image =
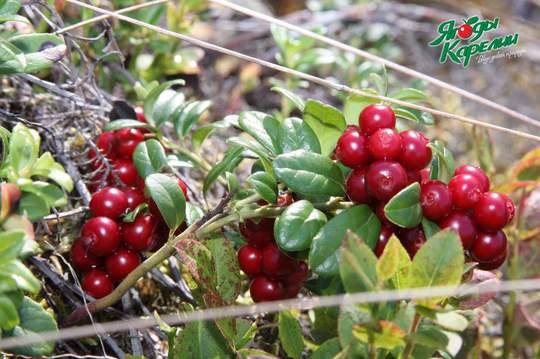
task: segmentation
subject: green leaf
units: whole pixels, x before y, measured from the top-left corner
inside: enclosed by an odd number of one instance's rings
[[[19,124],[13,129],[9,146],[10,160],[11,166],[17,177],[26,177],[30,176],[32,168],[38,157],[40,143],[39,136],[35,130],[29,129],[21,124]]]
[[[187,135],[193,126],[201,117],[208,109],[211,105],[211,101],[205,100],[207,101],[195,101],[187,103],[179,108],[174,115],[174,124],[176,133],[178,138],[182,138]]]
[[[182,108],[184,104],[185,98],[184,94],[176,91],[169,88],[163,91],[158,97],[154,105],[153,116],[153,120],[157,128],[159,128],[166,122],[173,117],[172,121],[174,122],[177,117],[176,114],[178,110]]]
[[[224,129],[234,125],[238,126],[238,116],[234,115],[228,115],[223,120],[219,121],[213,122],[209,124],[202,126],[193,132],[192,137],[192,145],[195,151],[197,151],[205,140],[214,130],[219,129]]]
[[[410,270],[410,279],[409,286],[414,287],[447,286],[457,285],[460,283],[464,265],[464,257],[462,244],[460,238],[454,231],[448,230],[443,230],[430,238],[426,242],[415,255]],[[420,301],[420,303],[436,303],[445,298],[435,298]]]
[[[8,297],[4,295],[0,295],[0,328],[4,330],[9,330],[15,327],[19,322],[19,318],[16,307],[13,303]]]
[[[67,199],[63,191],[57,186],[46,182],[40,181],[33,181],[23,178],[19,178],[16,183],[19,188],[24,192],[32,193],[43,199],[49,207],[59,207],[63,206],[67,204]]]
[[[271,140],[275,150],[275,154],[281,154],[283,151],[280,145],[280,130],[281,122],[274,117],[268,116],[264,118],[263,123],[264,128]]]
[[[321,147],[321,153],[324,155],[329,155],[334,149],[338,139],[346,128],[346,123],[343,114],[337,109],[329,105],[327,105],[319,101],[310,99],[306,103],[303,113],[303,119],[312,129],[317,136]]]
[[[359,235],[370,248],[374,248],[377,241],[380,230],[380,222],[376,216],[367,205],[359,205],[342,211],[324,225],[314,239],[313,239],[309,255],[309,265],[312,270],[321,275],[337,275],[339,271],[339,250],[343,239],[348,228],[358,235]]]
[[[35,278],[31,271],[19,260],[14,260],[0,266],[0,272],[5,274],[11,277],[17,284],[18,288],[35,294],[39,292],[40,288],[40,284],[39,280]]]
[[[229,358],[232,354],[230,349],[225,339],[216,326],[214,322],[208,321],[188,322],[177,338],[174,347],[174,352],[168,354],[175,358],[184,358],[188,353],[190,358],[206,359],[209,358]]]
[[[194,223],[198,220],[203,217],[204,213],[202,209],[198,206],[192,203],[188,202],[186,202],[186,223],[188,226]]]
[[[289,311],[283,311],[279,313],[279,337],[282,345],[284,349],[288,356],[294,359],[299,359],[302,357],[302,353],[304,349],[304,342],[301,328],[298,319]]]
[[[448,312],[439,312],[435,314],[435,318],[434,322],[444,328],[448,330],[459,332],[464,331],[468,327],[469,323],[467,319],[462,315],[454,311]]]
[[[255,189],[260,196],[266,201],[270,203],[276,203],[278,191],[277,184],[273,176],[265,172],[257,172],[248,177],[247,182],[251,184]]]
[[[178,80],[169,81],[161,84],[157,86],[150,91],[146,97],[144,101],[144,114],[146,119],[150,124],[155,122],[154,118],[154,114],[156,103],[163,92],[169,88],[174,85],[184,85],[185,81],[181,79],[176,79]]]
[[[423,218],[422,221],[422,226],[425,236],[427,239],[431,238],[434,234],[440,231],[440,230],[439,226],[435,223],[426,219],[427,218]]]
[[[428,146],[433,150],[433,154],[430,171],[430,179],[436,179],[446,183],[453,177],[455,168],[453,154],[439,141],[435,141],[428,144]]]
[[[398,273],[411,264],[410,258],[407,252],[399,240],[396,236],[392,236],[387,243],[381,256],[378,260],[376,267],[378,278],[381,283],[392,278],[396,278]]]
[[[412,334],[412,339],[415,343],[429,348],[436,349],[445,349],[448,344],[448,339],[446,335],[438,329],[432,326],[428,327],[420,328],[416,333]]]
[[[317,209],[316,210],[309,201],[301,200],[289,205],[276,220],[274,226],[274,236],[279,247],[285,251],[301,251],[309,248],[313,239],[320,229],[327,221],[325,214]]]
[[[150,175],[158,172],[167,165],[167,159],[165,151],[160,142],[154,139],[150,139],[138,144],[135,149],[133,156],[133,161],[137,169],[138,174],[144,179]]]
[[[375,290],[378,282],[377,273],[377,258],[370,247],[366,245],[362,239],[349,230],[346,235],[345,240],[341,248],[341,257],[339,264],[340,277],[345,288],[348,293],[370,291]]]
[[[49,214],[50,208],[44,199],[32,193],[23,193],[19,202],[18,211],[21,215],[28,217],[29,220],[34,221],[39,220]]]
[[[293,118],[288,118],[283,121],[279,129],[279,134],[278,138],[280,150],[284,153],[291,152],[297,150],[304,150],[310,152],[321,153],[321,147],[317,136],[310,126],[300,119],[292,117]]]
[[[371,322],[372,319],[369,312],[365,309],[359,306],[345,306],[341,308],[338,320],[338,333],[340,342],[342,347],[344,348],[352,342],[354,338],[353,335],[353,327],[356,325],[365,325]]]
[[[33,166],[31,172],[31,176],[40,176],[48,178],[54,181],[68,192],[72,191],[74,186],[73,181],[69,175],[65,171],[62,165],[61,165],[55,161],[50,152],[45,152],[39,157]]]
[[[257,349],[244,348],[244,349],[239,350],[238,353],[242,359],[275,359],[279,358],[270,353]]]
[[[271,91],[274,91],[279,93],[284,97],[288,99],[291,103],[293,103],[296,108],[303,112],[305,107],[305,103],[303,99],[299,96],[292,92],[284,88],[276,86],[275,86],[271,88]]]
[[[110,122],[105,126],[104,131],[115,131],[124,128],[144,128],[150,130],[154,132],[156,131],[156,128],[146,123],[135,120],[129,119],[121,119]]]
[[[11,132],[5,128],[1,126],[0,127],[0,139],[2,146],[1,162],[0,163],[4,163],[8,157],[9,151],[9,145],[11,134]]]
[[[355,94],[349,94],[345,101],[344,108],[343,112],[346,120],[346,125],[358,125],[359,116],[362,110],[367,106],[371,104],[379,103],[381,101],[375,98],[362,96]],[[372,89],[367,89],[365,87],[362,91],[370,93],[377,96],[377,92]]]
[[[239,124],[240,128],[249,134],[262,146],[271,154],[275,154],[276,150],[274,147],[272,139],[267,132],[264,126],[264,122],[266,118],[271,116],[261,112],[253,111],[247,111],[241,113],[239,119]]]
[[[241,277],[236,254],[232,242],[222,236],[205,242],[212,255],[216,278],[215,289],[216,287],[221,298],[228,304],[233,304],[241,291]]]
[[[55,320],[51,314],[42,308],[42,306],[25,296],[19,309],[19,314],[20,322],[11,332],[5,333],[7,337],[19,337],[29,335],[35,335],[41,332],[56,331],[58,328]],[[40,342],[20,347],[10,349],[10,352],[20,355],[23,355],[35,357],[51,354],[53,351],[55,346],[54,342],[45,342]]]
[[[7,274],[3,273],[0,273],[0,293],[2,293],[6,294],[10,292],[18,292],[18,288],[17,284],[13,278]]]
[[[56,62],[60,61],[65,54],[67,49],[61,37],[55,35],[42,33],[33,33],[15,36],[9,39],[9,43],[18,50],[18,54],[16,59],[8,59],[6,60],[4,56],[0,56],[0,74],[29,73],[35,73],[51,66]]]
[[[183,193],[175,179],[163,174],[152,174],[146,178],[145,183],[151,197],[156,204],[162,216],[170,229],[173,230],[177,229],[181,224],[185,217],[185,207],[186,201]]]
[[[369,342],[371,335],[374,347],[380,349],[393,350],[397,348],[405,346],[405,340],[406,333],[394,323],[387,321],[380,321],[379,324],[380,330],[375,331],[371,328],[363,326],[354,326],[353,333],[356,338],[365,343]]]
[[[327,157],[322,155],[302,150],[299,150],[280,155],[274,160],[273,166],[276,177],[295,192],[313,196],[343,196],[345,192],[343,185],[344,182],[343,175],[337,164]]]
[[[19,0],[0,0],[0,16],[15,15],[19,10],[21,6],[21,1]]]
[[[130,223],[134,222],[138,215],[148,209],[148,205],[147,203],[143,203],[139,205],[138,205],[134,210],[129,212],[123,216],[122,221],[122,222],[126,223]]]
[[[252,152],[259,157],[264,168],[266,172],[271,173],[273,172],[271,163],[267,155],[267,152],[264,147],[257,142],[250,141],[242,137],[233,137],[228,139],[228,143],[236,145],[248,150]]]
[[[417,226],[422,221],[422,212],[420,202],[420,185],[417,181],[413,183],[399,192],[385,205],[384,210],[387,219],[398,226],[406,228],[412,228]]]
[[[428,100],[427,96],[423,91],[413,88],[402,88],[391,95],[392,98],[404,101],[411,102],[419,102],[426,101]]]
[[[24,238],[25,234],[21,231],[6,231],[4,232],[0,232],[0,265],[5,264],[10,261],[16,259],[19,255],[24,245]]]
[[[205,179],[203,186],[203,192],[207,192],[212,184],[216,181],[219,176],[225,172],[229,172],[239,164],[242,159],[241,155],[245,150],[239,146],[235,146],[228,149],[225,154],[222,160],[218,163],[210,170]]]
[[[333,358],[341,351],[341,347],[340,343],[339,338],[336,337],[328,340],[321,344],[321,346],[314,351],[310,358],[311,359],[322,359]]]

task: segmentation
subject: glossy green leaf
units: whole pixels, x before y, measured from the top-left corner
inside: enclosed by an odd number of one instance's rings
[[[19,178],[16,183],[22,192],[27,192],[32,193],[43,199],[49,207],[59,207],[63,206],[67,204],[67,199],[63,191],[57,186],[53,184],[47,182],[39,181],[33,181],[23,178]]]
[[[310,99],[306,103],[303,113],[303,119],[311,128],[317,136],[321,147],[321,151],[323,155],[329,155],[334,149],[338,139],[346,128],[346,123],[343,114],[337,109],[329,105],[327,105],[319,101]]]
[[[354,338],[353,335],[353,329],[355,325],[365,325],[370,323],[372,319],[370,313],[365,309],[359,306],[345,306],[341,308],[338,320],[338,330],[339,340],[341,344],[342,348],[344,348],[352,342]]]
[[[439,226],[435,223],[425,218],[423,218],[421,224],[422,222],[422,227],[426,238],[430,238],[436,233],[440,231],[440,230]]]
[[[186,201],[183,193],[175,179],[163,174],[152,174],[145,179],[145,185],[151,197],[156,204],[163,218],[171,230],[174,230],[180,226],[185,217],[185,205]]]
[[[288,356],[294,359],[299,359],[302,357],[302,353],[304,349],[304,342],[301,328],[298,320],[290,311],[284,310],[279,313],[279,338],[284,349]]]
[[[39,220],[50,213],[50,208],[44,199],[32,193],[23,193],[19,201],[18,212],[20,214],[27,217],[30,221],[35,221]]]
[[[422,221],[422,212],[420,202],[420,185],[417,181],[413,183],[399,192],[385,205],[384,210],[386,216],[388,220],[397,225],[404,228],[412,228],[417,226]]]
[[[159,172],[168,163],[165,151],[160,142],[154,139],[150,139],[138,144],[135,149],[133,156],[133,161],[139,175],[144,179],[150,175]]]
[[[15,327],[19,322],[19,318],[16,306],[13,303],[8,297],[4,295],[0,295],[0,328],[3,330],[9,330]]]
[[[304,200],[300,200],[287,207],[276,220],[274,226],[274,236],[279,247],[285,251],[301,251],[309,248],[313,239],[317,234],[321,228],[327,221],[325,214],[317,209],[308,201]]]
[[[13,292],[17,291],[18,293],[18,288],[17,284],[13,278],[7,274],[5,273],[0,273],[0,293],[1,293],[5,294],[9,292]]]
[[[18,288],[35,294],[39,292],[40,288],[40,282],[32,273],[21,261],[17,260],[13,260],[0,266],[0,272],[1,272],[11,277],[17,284]]]
[[[147,95],[144,101],[144,115],[147,121],[151,124],[155,123],[154,116],[154,112],[156,103],[163,92],[168,89],[172,86],[177,85],[184,85],[185,81],[181,79],[176,79],[178,80],[169,81],[161,84],[152,89]]]
[[[340,343],[339,338],[336,337],[328,340],[321,344],[321,346],[314,351],[310,358],[311,359],[322,359],[333,358],[341,351],[341,347]]]
[[[9,146],[10,160],[10,164],[17,177],[28,177],[31,173],[32,168],[38,157],[40,143],[39,136],[36,131],[28,128],[22,124],[18,124],[13,129]]]
[[[272,142],[273,146],[276,155],[280,154],[284,151],[281,148],[280,140],[279,135],[280,137],[280,132],[281,122],[274,117],[270,116],[264,117],[263,124],[264,128],[270,138]]]
[[[424,346],[428,348],[444,350],[448,344],[448,338],[444,333],[434,326],[420,328],[417,332],[412,334],[412,339],[416,344]]]
[[[362,110],[368,105],[381,102],[378,99],[369,97],[362,96],[355,94],[351,94],[346,97],[343,111],[346,121],[346,125],[358,125],[359,121],[359,116]],[[372,95],[377,95],[377,92],[371,89],[362,89],[362,91],[368,92],[374,94]]]
[[[29,73],[35,73],[51,66],[62,59],[66,52],[66,46],[61,37],[55,35],[43,33],[33,33],[14,36],[9,39],[9,44],[18,50],[16,58],[7,58],[0,55],[0,74]]]
[[[122,222],[127,223],[131,223],[135,221],[135,220],[139,215],[140,214],[145,212],[148,208],[148,204],[147,203],[143,203],[139,205],[135,208],[135,209],[129,212],[122,217]]]
[[[411,102],[419,102],[426,101],[428,100],[427,96],[423,91],[413,88],[402,88],[395,92],[391,95],[392,98],[404,101]]]
[[[343,243],[341,247],[341,257],[339,263],[339,271],[342,282],[347,292],[349,293],[369,291],[375,290],[378,282],[377,273],[377,258],[370,247],[355,234],[349,230],[346,235]]]
[[[289,100],[295,107],[301,111],[304,111],[305,105],[305,103],[303,99],[299,96],[294,93],[293,92],[281,87],[275,86],[271,88],[271,91],[274,91],[279,93],[285,98]]]
[[[264,126],[264,122],[266,118],[271,116],[264,113],[255,111],[247,111],[241,113],[239,117],[239,127],[252,136],[260,145],[266,149],[269,153],[274,154],[276,153],[273,143],[272,139],[267,132]]]
[[[238,115],[228,115],[223,120],[210,123],[206,125],[200,127],[192,133],[192,145],[194,150],[198,150],[206,139],[214,130],[219,129],[223,129],[228,128],[232,126],[238,126]]]
[[[466,317],[454,311],[450,311],[448,312],[439,312],[435,314],[435,318],[434,322],[444,328],[448,330],[459,332],[464,331],[468,327],[469,323]]]
[[[300,119],[292,117],[293,118],[286,118],[282,123],[279,129],[278,139],[280,148],[283,153],[291,152],[297,150],[303,150],[316,153],[321,153],[321,148],[317,136],[310,126]]]
[[[19,0],[0,0],[0,15],[2,16],[13,15],[17,14],[21,6],[21,1]]]
[[[24,238],[25,234],[21,231],[5,231],[0,233],[0,265],[5,264],[10,261],[16,259],[19,255],[24,245]]]
[[[380,222],[376,216],[367,205],[359,205],[348,209],[344,210],[327,222],[313,239],[309,255],[309,265],[312,270],[321,275],[336,275],[339,271],[339,252],[342,241],[348,229],[358,235],[370,248],[374,248],[377,241],[380,230]]]
[[[153,119],[155,126],[159,128],[166,122],[170,120],[175,121],[178,116],[173,116],[179,109],[183,107],[185,100],[185,95],[169,88],[163,91],[158,97],[154,105],[153,115]]]
[[[174,117],[174,124],[176,133],[178,138],[182,138],[187,135],[193,126],[202,116],[208,109],[211,105],[211,101],[205,100],[207,101],[195,101],[187,103],[175,112]]]
[[[302,150],[298,150],[278,156],[274,161],[273,166],[276,177],[295,192],[313,196],[341,196],[345,195],[343,174],[337,164],[327,157],[314,153]]]
[[[229,358],[232,354],[231,350],[228,345],[225,339],[216,326],[214,322],[208,321],[196,321],[187,324],[177,337],[174,347],[174,351],[168,354],[175,358],[183,358],[188,352],[190,358],[204,359],[209,358]]]
[[[115,131],[124,128],[143,128],[148,129],[154,132],[156,131],[155,127],[143,122],[131,119],[121,119],[110,122],[105,126],[104,131]]]
[[[9,151],[9,145],[11,134],[11,132],[5,128],[1,126],[0,127],[0,139],[2,147],[1,160],[0,164],[5,162],[8,157]]]
[[[5,334],[6,337],[20,337],[28,335],[35,335],[41,332],[56,331],[58,328],[55,320],[52,315],[39,304],[25,296],[18,310],[20,321],[18,325],[11,331]],[[11,348],[10,352],[21,355],[36,357],[51,354],[53,351],[55,346],[54,342],[48,342],[43,341],[21,347]]]
[[[247,139],[242,137],[233,137],[228,139],[228,143],[242,147],[247,150],[252,152],[254,155],[258,156],[266,172],[273,173],[272,165],[268,157],[268,153],[264,147],[257,142],[251,141]]]
[[[205,179],[203,186],[203,192],[207,192],[212,184],[216,181],[219,176],[226,172],[230,172],[239,164],[242,159],[241,155],[245,150],[239,146],[235,146],[228,149],[225,154],[222,160],[215,165],[208,173]]]
[[[226,303],[232,305],[241,292],[241,283],[242,279],[240,274],[240,270],[235,250],[231,241],[223,237],[220,237],[206,241],[206,244],[211,253],[214,264],[215,275],[216,281],[215,286],[221,298]]]
[[[50,152],[45,152],[39,157],[33,166],[31,172],[31,176],[40,176],[48,178],[54,181],[68,192],[72,191],[74,186],[73,181],[69,175],[65,171],[62,165],[55,161]]]
[[[257,172],[248,177],[247,182],[251,184],[255,189],[260,196],[266,201],[270,203],[276,203],[278,191],[277,184],[274,178],[269,174],[265,172]]]
[[[446,183],[453,177],[455,168],[453,154],[439,141],[435,141],[428,144],[431,149],[433,154],[430,171],[430,179],[436,179]]]

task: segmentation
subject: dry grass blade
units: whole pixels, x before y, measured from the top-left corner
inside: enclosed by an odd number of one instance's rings
[[[338,41],[303,28],[247,8],[226,0],[209,0],[210,3],[216,4],[244,14],[288,29],[347,52],[349,52],[373,61],[383,64],[387,67],[403,73],[409,76],[418,78],[426,81],[436,86],[453,92],[459,95],[506,114],[514,118],[537,127],[540,127],[539,121],[509,108],[445,82],[430,76],[370,53],[366,51],[350,46]]]
[[[232,56],[267,67],[274,70],[298,77],[303,79],[338,91],[355,94],[362,96],[379,100],[431,113],[435,115],[491,129],[535,141],[540,143],[540,136],[538,136],[492,124],[459,115],[449,113],[424,106],[410,103],[383,96],[376,95],[330,81],[296,70],[247,55],[204,41],[135,19],[110,11],[81,2],[77,0],[66,0],[67,2],[78,5],[115,18],[140,26],[144,27],[162,34],[176,38],[187,42],[193,45]]]

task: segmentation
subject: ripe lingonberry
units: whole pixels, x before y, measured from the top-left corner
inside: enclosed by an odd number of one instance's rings
[[[132,271],[140,264],[140,260],[139,256],[135,253],[127,249],[120,249],[106,259],[106,270],[109,275],[113,280],[118,281],[122,280]]]
[[[122,227],[122,238],[124,243],[132,250],[140,252],[148,250],[156,240],[158,220],[151,214],[139,214],[132,223],[124,223]]]
[[[421,183],[422,179],[421,176],[421,172],[416,170],[409,170],[405,171],[407,172],[408,185],[409,185],[416,182]]]
[[[112,219],[115,219],[126,212],[128,205],[127,197],[125,193],[117,188],[113,187],[106,187],[93,195],[89,204],[90,210],[93,216],[101,216],[108,217]]]
[[[242,234],[249,244],[259,248],[263,248],[268,244],[274,241],[273,229],[274,225],[274,219],[264,218],[257,223],[251,220],[246,220],[239,226],[241,235]]]
[[[410,258],[412,259],[423,245],[426,241],[425,235],[421,227],[416,227],[408,229],[400,229],[398,233],[396,233],[402,244],[408,253]]]
[[[111,160],[116,158],[116,154],[117,140],[114,132],[103,132],[97,137],[96,142],[96,147],[100,150],[101,154]],[[96,157],[94,150],[91,150],[89,154],[90,158],[93,159]],[[94,168],[100,167],[98,161],[93,161]]]
[[[500,230],[495,232],[490,233],[486,232],[479,232],[475,241],[471,249],[471,253],[474,259],[480,262],[489,262],[493,261],[497,259],[504,254],[507,249],[507,240],[506,236],[503,231]]]
[[[270,243],[263,248],[262,253],[262,271],[270,277],[274,278],[282,276],[291,274],[295,267],[295,260],[282,252],[275,243]]]
[[[283,286],[281,282],[272,280],[264,276],[259,276],[254,279],[251,283],[250,288],[250,293],[252,298],[254,302],[271,301],[282,299],[284,295],[284,291]]]
[[[81,238],[83,241],[90,254],[97,256],[106,256],[111,254],[116,250],[119,245],[121,240],[120,233],[117,223],[108,217],[95,217],[90,219],[83,225],[81,233]]]
[[[495,259],[491,261],[487,262],[481,262],[478,264],[478,268],[484,270],[493,270],[498,268],[506,261],[507,255],[507,251],[505,251],[505,252]]]
[[[449,228],[455,231],[459,236],[461,240],[463,246],[466,250],[472,245],[475,240],[477,233],[476,225],[471,217],[468,213],[464,211],[457,210],[452,212],[444,219],[438,223],[441,229]]]
[[[117,144],[117,152],[119,156],[125,159],[131,160],[134,151],[136,147],[140,142],[144,141],[144,134],[139,129],[131,128],[122,128],[116,132]]]
[[[104,297],[112,292],[113,288],[113,284],[105,272],[99,269],[92,269],[83,277],[81,285],[84,291],[89,295],[97,299]]]
[[[352,170],[348,177],[346,183],[347,194],[350,200],[356,203],[362,204],[366,204],[370,202],[370,197],[367,191],[366,180],[366,170],[362,168],[359,168]]]
[[[294,286],[292,287],[298,286],[306,280],[309,274],[309,270],[307,264],[303,261],[295,261],[294,268],[291,274],[284,277],[283,280],[287,287]]]
[[[395,128],[396,120],[394,111],[390,107],[380,104],[373,104],[369,105],[363,109],[359,116],[359,124],[362,131],[367,134],[370,135],[382,128]]]
[[[144,114],[144,110],[143,107],[139,106],[136,106],[134,109],[136,116],[136,118],[138,121],[146,123],[147,122]]]
[[[432,180],[421,185],[421,189],[420,200],[423,214],[426,218],[434,221],[438,221],[448,215],[453,206],[451,194],[447,186],[442,181]]]
[[[144,193],[139,189],[135,187],[130,188],[126,189],[123,192],[125,193],[128,205],[128,211],[132,211],[145,201]]]
[[[514,203],[510,197],[504,194],[501,194],[505,200],[506,209],[508,218],[507,219],[507,223],[510,223],[513,219],[515,215],[515,207]]]
[[[485,192],[489,191],[490,185],[490,181],[488,177],[484,171],[480,168],[472,165],[464,165],[457,168],[454,173],[455,176],[463,174],[467,174],[472,176],[476,178],[480,184],[480,188],[481,192]]]
[[[131,160],[123,160],[121,159],[114,162],[114,169],[119,179],[124,185],[129,186],[136,186],[138,182],[139,177],[135,166]]]
[[[420,171],[420,181],[421,183],[429,181],[430,177],[430,170],[429,168],[425,168],[421,170]]]
[[[474,207],[473,216],[478,226],[487,231],[495,231],[503,228],[508,223],[508,217],[506,203],[506,199],[498,193],[494,192],[487,192],[482,194],[480,199]]]
[[[378,258],[381,256],[387,243],[391,237],[393,233],[392,229],[389,226],[382,224],[378,240],[375,247],[374,252]]]
[[[369,152],[367,146],[367,139],[365,135],[355,131],[349,131],[342,134],[337,143],[335,151],[337,159],[346,166],[352,168],[362,166],[369,162]]]
[[[186,200],[187,201],[189,202],[188,192],[187,191],[187,187],[184,181],[179,178],[177,178],[177,181],[179,186],[183,193]]]
[[[296,298],[301,289],[301,285],[288,285],[284,287],[283,299],[289,299]]]
[[[456,207],[463,209],[468,209],[473,207],[480,199],[482,193],[481,188],[480,182],[474,176],[466,174],[462,174],[454,177],[448,182],[448,187],[452,195],[453,202]]]
[[[277,205],[281,207],[287,206],[293,203],[294,201],[293,195],[291,193],[287,192],[283,193],[280,193],[277,199]]]
[[[71,250],[71,261],[75,267],[77,269],[81,271],[87,271],[96,266],[100,263],[100,259],[97,257],[89,253],[82,239],[78,239],[73,242]]]
[[[392,222],[388,220],[384,211],[384,207],[386,206],[387,202],[382,201],[377,203],[374,209],[376,215],[381,222],[382,223],[388,225],[389,227],[394,226]]]
[[[420,132],[412,130],[407,130],[400,133],[400,136],[402,140],[402,149],[400,154],[398,160],[404,167],[410,170],[420,170],[430,163],[432,155],[432,151],[428,146],[429,140]]]
[[[407,174],[404,168],[399,163],[391,161],[377,161],[370,165],[366,173],[366,181],[368,192],[378,199],[384,201],[388,200],[392,197],[407,185]]]
[[[241,270],[249,276],[254,276],[260,273],[261,271],[263,255],[261,251],[257,248],[253,246],[247,245],[243,245],[239,250],[237,254],[238,261],[240,266]]]
[[[402,141],[400,136],[394,129],[390,128],[384,128],[378,130],[372,134],[369,138],[368,143],[368,148],[370,153],[375,159],[382,160],[391,160],[395,159],[400,155],[402,146]]]

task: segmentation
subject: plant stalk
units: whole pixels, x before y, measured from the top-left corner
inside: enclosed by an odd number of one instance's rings
[[[411,338],[412,334],[416,333],[417,330],[419,326],[421,320],[421,316],[419,313],[415,313],[414,317],[409,330],[408,334],[408,338],[401,359],[408,359],[412,353],[414,349],[415,344],[413,339]]]

